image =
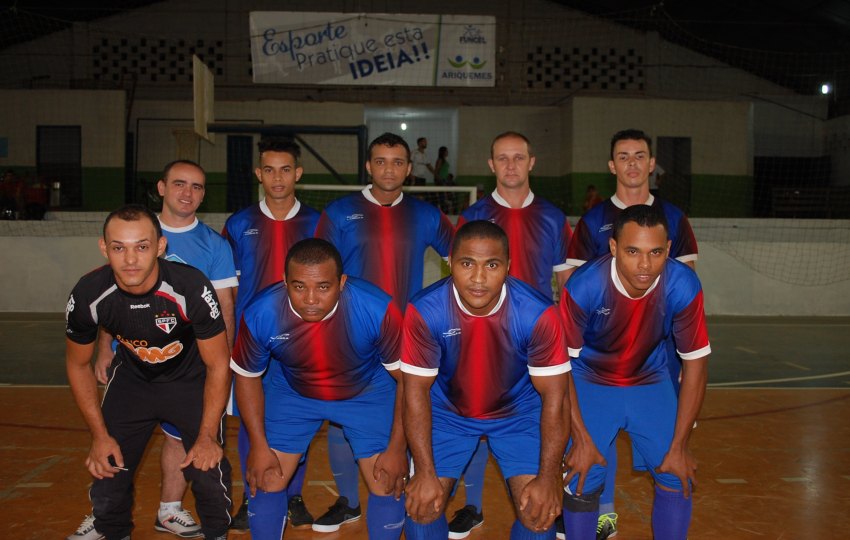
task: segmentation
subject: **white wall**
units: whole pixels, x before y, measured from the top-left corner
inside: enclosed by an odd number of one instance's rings
[[[122,167],[124,163],[124,131],[125,93],[120,91],[60,90],[0,90],[0,136],[8,137],[8,157],[0,157],[0,165],[36,166],[36,127],[40,125],[51,126],[81,125],[81,158],[83,167]]]

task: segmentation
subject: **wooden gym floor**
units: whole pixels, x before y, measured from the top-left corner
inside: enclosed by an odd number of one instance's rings
[[[710,387],[691,446],[700,464],[690,539],[836,539],[850,537],[850,344],[850,319],[734,318],[713,317],[708,322],[714,353],[710,361]],[[0,316],[0,404],[4,413],[0,423],[0,538],[18,540],[63,538],[74,530],[90,508],[86,495],[90,478],[83,464],[91,440],[64,380],[62,315],[4,314]],[[650,539],[651,486],[647,475],[631,472],[628,440],[622,436],[618,442],[620,459],[616,499],[621,540]],[[158,501],[160,434],[154,435],[145,462],[137,478],[134,540],[167,539],[172,536],[152,530]],[[470,535],[471,540],[507,538],[513,515],[495,462],[487,472],[484,504],[485,524]],[[312,446],[304,497],[314,517],[320,515],[337,497],[328,465],[323,429]],[[287,530],[285,539],[366,539],[365,523],[363,519],[332,534]],[[238,472],[235,439],[236,421],[228,426],[228,455]],[[240,473],[235,472],[234,499],[241,500]],[[449,517],[462,503],[463,489],[449,507]],[[183,503],[194,508],[190,493]]]

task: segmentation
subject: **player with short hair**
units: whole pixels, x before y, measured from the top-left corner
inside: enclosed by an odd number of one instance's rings
[[[329,204],[322,214],[315,236],[329,240],[340,252],[346,274],[372,282],[391,295],[402,313],[408,300],[423,287],[424,255],[430,245],[443,258],[448,257],[453,230],[451,222],[438,208],[417,198],[405,195],[402,190],[404,181],[411,171],[410,150],[403,138],[391,133],[384,133],[370,142],[366,167],[372,181],[362,191],[345,196]],[[313,523],[313,531],[332,532],[338,530],[341,525],[358,519],[360,515],[357,469],[348,444],[337,427],[331,424],[328,429],[329,460],[340,495],[334,505]]]
[[[239,283],[235,309],[238,334],[238,325],[245,308],[258,291],[283,279],[284,261],[289,248],[298,241],[313,236],[319,217],[317,211],[301,203],[295,196],[295,185],[304,173],[300,161],[301,147],[289,138],[265,137],[258,142],[259,165],[255,170],[255,174],[263,189],[264,199],[253,205],[235,213],[227,219],[223,234],[232,247]],[[245,494],[241,505],[233,521],[232,530],[248,530],[247,494]],[[290,493],[289,500],[293,510],[309,524],[313,521],[302,502],[299,485],[297,493]],[[243,475],[248,449],[248,436],[242,425],[239,430],[238,445]],[[238,416],[238,405],[232,401],[229,405],[228,413]]]
[[[520,280],[508,276],[511,262],[508,237],[500,227],[484,219],[466,223],[456,233],[450,258],[451,276],[431,285],[411,300],[406,313],[402,361],[405,389],[404,422],[415,470],[406,488],[408,518],[404,529],[408,540],[446,539],[450,531],[443,511],[453,488],[483,436],[488,436],[493,454],[506,478],[518,517],[510,531],[513,540],[554,538],[553,520],[560,512],[561,494],[559,469],[568,430],[568,419],[563,408],[570,366],[565,347],[563,329],[551,299]]]
[[[608,168],[616,177],[616,190],[613,196],[585,213],[578,222],[568,251],[567,262],[568,266],[567,275],[591,259],[607,254],[614,221],[623,209],[636,204],[645,204],[658,207],[664,212],[669,228],[671,246],[669,255],[693,268],[698,257],[697,243],[688,219],[682,211],[670,202],[654,196],[650,191],[650,175],[657,167],[652,151],[652,140],[644,131],[633,129],[626,129],[616,133],[611,137]],[[606,457],[608,472],[605,487],[601,496],[597,540],[604,540],[617,532],[617,515],[614,504],[616,470],[618,459],[615,445]],[[669,366],[674,385],[678,386],[680,362],[676,358]],[[638,463],[641,456],[634,456]]]
[[[110,263],[82,277],[72,291],[66,310],[66,364],[69,382],[77,404],[92,433],[93,444],[85,464],[95,478],[90,493],[93,506],[93,538],[128,538],[132,527],[133,478],[154,427],[168,421],[179,430],[187,456],[180,466],[191,483],[205,538],[225,539],[230,520],[230,466],[223,454],[222,420],[230,380],[227,340],[221,310],[211,283],[200,271],[192,267],[159,259],[167,247],[156,215],[140,205],[127,205],[109,214],[105,221],[99,249]],[[102,404],[98,404],[97,384],[90,362],[99,325],[103,327],[120,342]]]
[[[286,488],[312,438],[326,419],[338,423],[352,445],[370,492],[366,525],[371,539],[395,539],[400,536],[405,506],[400,498],[407,469],[406,447],[401,422],[402,382],[399,370],[401,313],[389,295],[366,281],[343,274],[342,260],[337,250],[325,240],[314,238],[298,242],[287,252],[285,281],[268,287],[256,295],[243,314],[231,365],[236,375],[236,396],[251,440],[246,477],[251,493],[249,520],[252,536],[258,540],[280,539],[286,519]],[[267,371],[265,382],[258,378]]]
[[[607,455],[621,429],[630,434],[634,452],[639,455],[656,482],[652,521],[654,538],[686,539],[693,502],[690,497],[696,466],[686,444],[703,401],[707,378],[707,360],[711,350],[706,329],[701,286],[695,272],[681,262],[668,258],[670,243],[665,215],[658,206],[634,205],[622,211],[614,222],[609,254],[586,263],[571,276],[562,295],[560,306],[573,365],[571,446],[565,459],[567,493],[564,498],[564,520],[567,539],[595,539],[599,510],[599,499],[606,473],[603,455]],[[678,396],[668,372],[668,362],[675,361],[676,352],[683,359],[682,380]],[[675,344],[675,353],[666,345],[671,338]]]
[[[163,207],[158,219],[167,242],[165,259],[190,265],[202,271],[211,282],[216,291],[227,333],[228,345],[232,348],[234,327],[233,290],[238,285],[230,246],[220,235],[197,219],[196,212],[203,200],[205,192],[205,172],[201,166],[191,160],[176,160],[167,164],[157,185],[158,191],[163,200]],[[161,425],[164,436],[160,459],[162,472],[160,505],[154,527],[161,532],[169,532],[183,538],[201,536],[201,529],[189,511],[183,508],[182,499],[188,485],[179,466],[186,457],[179,433],[173,425],[165,423]],[[108,381],[108,370],[113,361],[115,340],[101,328],[95,370],[96,379],[105,385]],[[98,537],[94,535],[93,516],[86,517],[75,533],[69,536],[69,540],[90,540]]]
[[[560,290],[566,280],[566,255],[572,234],[566,215],[551,203],[535,195],[530,188],[529,175],[536,162],[530,142],[523,134],[509,131],[496,136],[491,145],[491,157],[488,161],[491,170],[496,176],[496,189],[488,196],[481,199],[462,213],[457,226],[469,221],[481,219],[490,220],[506,231],[513,252],[524,254],[511,262],[510,275],[524,281],[551,298],[553,272]],[[450,522],[450,539],[466,538],[472,528],[483,523],[482,497],[485,472],[489,454],[487,440],[483,440],[464,474],[467,503]]]

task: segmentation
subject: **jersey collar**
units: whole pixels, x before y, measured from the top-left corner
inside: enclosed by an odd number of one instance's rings
[[[301,204],[299,200],[295,198],[295,202],[293,206],[286,216],[280,221],[285,221],[290,219],[294,217],[298,212],[300,210]],[[266,203],[265,198],[259,202],[259,206],[262,213],[267,217],[273,220],[277,221]]]
[[[376,199],[371,192],[372,184],[368,184],[361,192],[368,201],[380,206],[385,206]],[[404,193],[402,192],[389,206],[395,206],[399,204],[403,200]]]
[[[183,233],[188,232],[194,229],[199,223],[198,217],[195,217],[193,222],[187,226],[181,227],[171,227],[162,222],[161,216],[157,216],[160,222],[162,230],[173,233]]]
[[[616,194],[613,194],[610,199],[612,203],[618,208],[622,210],[627,208],[626,204],[618,198]],[[655,197],[650,193],[647,199],[643,204],[651,206],[654,203]]]
[[[331,318],[336,312],[339,305],[339,300],[333,308],[320,322],[325,321]],[[293,314],[300,319],[303,320],[303,319],[293,307],[288,297],[287,302]]]
[[[496,305],[488,314],[481,316],[475,315],[468,311],[468,309],[463,305],[456,287],[452,283],[452,289],[456,303],[460,310],[467,315],[474,317],[488,317],[499,311],[503,304],[506,297],[506,284],[503,284],[499,299]]]
[[[491,195],[494,200],[500,205],[504,207],[511,208],[508,202],[499,194],[497,190],[494,190]],[[521,208],[525,208],[531,204],[534,198],[534,193],[530,191],[526,198],[522,203]]]
[[[616,270],[615,263],[616,258],[612,257],[610,267],[611,278],[618,292],[627,298],[633,300],[638,300],[645,297],[650,294],[659,283],[661,276],[660,274],[649,288],[645,292],[642,296],[635,298],[631,297],[627,292]]]

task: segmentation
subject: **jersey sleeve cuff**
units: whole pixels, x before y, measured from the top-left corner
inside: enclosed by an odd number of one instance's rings
[[[263,372],[257,373],[251,372],[246,370],[240,366],[231,358],[230,365],[231,369],[238,374],[242,376],[254,378],[261,376]]]
[[[569,270],[572,266],[567,263],[565,261],[565,263],[553,266],[553,272],[557,273],[562,271]]]
[[[578,349],[568,347],[568,353],[571,358],[578,358],[582,349],[583,348],[576,348]]]
[[[710,344],[702,348],[692,352],[684,353],[677,350],[677,354],[684,360],[695,360],[706,356],[711,353],[711,349]]]
[[[683,255],[675,258],[677,261],[684,263],[696,261],[698,260],[698,256],[697,252],[692,254]]]
[[[566,263],[567,267],[570,268],[574,268],[582,266],[587,261],[579,259],[567,258]]]
[[[436,377],[438,374],[439,368],[424,368],[416,366],[400,361],[400,370],[404,373],[426,377]]]
[[[401,365],[401,360],[399,359],[394,362],[388,363],[384,363],[382,364],[387,371],[394,371],[400,369]]]
[[[238,287],[238,278],[235,276],[230,277],[218,280],[212,280],[211,283],[214,289],[218,290],[227,288]]]
[[[538,367],[528,366],[529,375],[534,377],[547,376],[553,376],[563,374],[571,371],[571,366],[570,362],[566,362],[554,366]]]

